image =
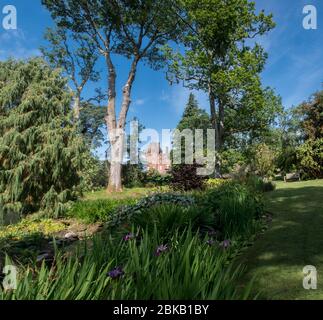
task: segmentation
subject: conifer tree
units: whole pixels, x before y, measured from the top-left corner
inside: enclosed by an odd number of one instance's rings
[[[206,130],[210,128],[211,128],[211,121],[209,116],[207,112],[199,107],[198,103],[193,93],[191,93],[189,97],[189,100],[184,111],[182,118],[179,123],[177,127],[178,130],[182,130],[189,129],[193,130],[198,129],[202,129]]]
[[[198,103],[193,93],[191,93],[187,104],[184,110],[182,117],[177,126],[178,134],[184,134],[187,130],[191,130],[191,135],[192,141],[185,141],[189,138],[181,136],[181,163],[184,163],[186,156],[189,156],[193,151],[193,158],[195,154],[195,129],[203,129],[203,149],[206,149],[207,129],[212,129],[211,121],[210,117],[206,111],[200,108]],[[175,143],[173,146],[173,151],[179,150],[179,146]],[[172,152],[172,157],[173,159],[174,152]],[[187,148],[189,143],[191,147]]]
[[[12,60],[0,63],[0,220],[12,216],[21,216],[41,210],[45,213],[59,215],[63,209],[66,202],[75,198],[80,179],[78,172],[80,165],[80,154],[83,148],[82,140],[77,134],[72,124],[71,115],[71,95],[67,89],[67,80],[61,76],[60,71],[49,67],[42,59],[38,58],[24,62]]]

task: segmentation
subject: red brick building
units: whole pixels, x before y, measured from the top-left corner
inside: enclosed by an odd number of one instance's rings
[[[156,170],[162,175],[167,173],[167,172],[171,167],[171,162],[167,150],[165,154],[160,147],[160,143],[151,143],[145,152],[145,155],[147,170]]]

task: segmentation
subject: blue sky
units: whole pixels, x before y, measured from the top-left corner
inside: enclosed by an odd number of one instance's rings
[[[285,108],[299,104],[313,93],[321,88],[323,77],[323,0],[256,0],[257,9],[265,9],[266,13],[273,12],[277,27],[266,36],[258,40],[267,50],[269,57],[266,67],[262,75],[264,85],[272,87],[282,96]],[[179,120],[188,98],[189,91],[180,86],[170,86],[165,79],[165,75],[162,71],[156,72],[144,66],[140,66],[133,91],[133,103],[130,110],[129,118],[138,117],[145,126],[159,130],[163,128],[174,128]],[[0,61],[11,56],[17,58],[25,58],[39,54],[39,46],[44,44],[43,37],[44,30],[52,24],[49,14],[41,5],[39,0],[0,0],[0,23],[4,15],[1,15],[3,7],[8,4],[16,5],[18,13],[18,31],[6,31],[0,26]],[[302,25],[303,17],[303,7],[308,4],[315,5],[318,12],[318,30],[305,30]],[[120,74],[118,79],[119,89],[125,78],[127,66],[122,59],[117,59],[116,64]],[[201,106],[208,110],[208,102],[203,92],[198,92],[197,96]]]

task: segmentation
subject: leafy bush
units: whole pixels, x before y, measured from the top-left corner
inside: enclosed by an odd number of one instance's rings
[[[247,187],[238,183],[229,183],[231,184],[226,184],[216,189],[209,190],[202,196],[198,200],[199,204],[202,208],[204,210],[215,215],[215,224],[220,232],[226,237],[231,237],[235,235],[244,235],[253,231],[255,219],[258,219],[262,214],[264,210],[264,204],[263,206],[262,196],[252,191]]]
[[[323,177],[323,138],[315,140],[308,140],[301,146],[297,150],[297,158],[299,161],[301,170],[304,172],[305,178],[315,179]]]
[[[88,223],[93,223],[97,221],[101,221],[105,222],[110,220],[111,216],[119,207],[136,203],[136,200],[128,198],[130,199],[106,199],[83,201],[79,201],[73,204],[71,208],[68,212],[67,215],[71,217],[80,219]]]
[[[98,190],[106,186],[108,179],[108,164],[106,161],[102,161],[93,156],[89,151],[82,153],[82,162],[84,167],[81,174],[82,176],[82,190],[85,192],[89,191]]]
[[[0,286],[0,299],[31,300],[94,300],[120,300],[181,299],[185,300],[198,299],[242,299],[253,298],[250,294],[250,286],[238,291],[236,287],[237,282],[243,271],[240,266],[236,267],[228,263],[233,254],[234,247],[224,250],[218,246],[208,244],[198,236],[188,230],[184,233],[176,232],[168,243],[161,246],[158,230],[156,228],[153,234],[143,233],[140,242],[131,240],[127,241],[98,237],[94,238],[91,245],[91,249],[80,247],[75,256],[64,257],[58,253],[51,267],[44,264],[40,267],[20,269],[17,290],[4,292]]]
[[[185,191],[196,190],[200,190],[204,188],[205,177],[197,174],[197,169],[201,167],[200,165],[196,164],[189,165],[187,164],[182,164],[180,165],[173,165],[171,172],[171,179],[170,183],[172,188],[175,190]]]
[[[270,192],[275,190],[276,189],[276,185],[274,182],[270,181],[265,181],[261,178],[257,176],[252,175],[250,176],[249,176],[245,182],[248,187],[252,190],[256,192]]]
[[[123,165],[122,170],[122,182],[125,187],[130,188],[141,187],[144,185],[145,181],[145,175],[141,167],[141,165],[137,164],[132,164],[128,163],[125,165]]]
[[[144,181],[147,187],[155,187],[164,186],[170,183],[170,175],[166,174],[167,175],[162,175],[156,170],[152,170],[151,168],[146,174]]]
[[[270,148],[269,146],[264,143],[262,143],[255,146],[253,152],[253,159],[252,163],[257,173],[258,174],[263,178],[272,176],[275,170],[275,162],[276,158],[275,151]]]

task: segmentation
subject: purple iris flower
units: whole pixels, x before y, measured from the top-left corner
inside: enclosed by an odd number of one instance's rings
[[[109,273],[108,271],[108,276],[112,278],[113,279],[117,279],[123,276],[124,274],[124,272],[122,268],[120,267],[116,267],[116,268],[112,270]]]
[[[167,245],[161,245],[157,247],[155,254],[156,256],[160,256],[162,252],[163,253],[166,252],[168,249]]]
[[[135,239],[135,235],[131,233],[128,234],[123,237],[124,242],[125,241],[129,241]]]
[[[221,245],[223,247],[221,248],[227,249],[229,246],[230,248],[231,242],[230,240],[224,240]]]

